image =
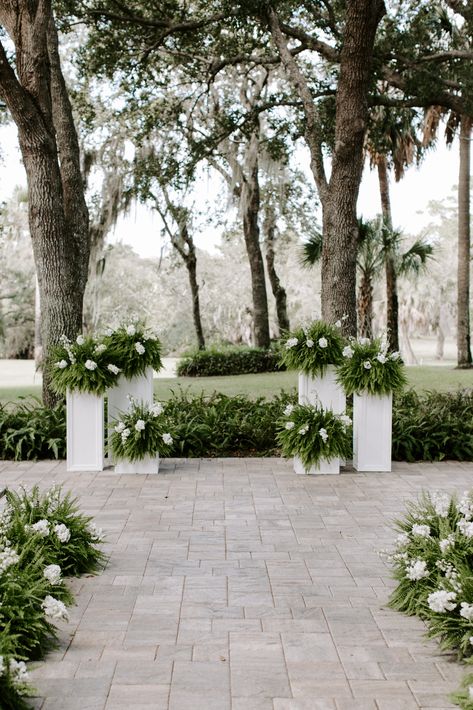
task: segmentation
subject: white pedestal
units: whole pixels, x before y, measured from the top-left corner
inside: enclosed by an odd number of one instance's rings
[[[137,376],[129,379],[122,377],[119,378],[117,386],[107,391],[108,403],[108,424],[111,425],[112,421],[118,418],[120,412],[125,412],[129,410],[131,405],[128,395],[138,402],[152,405],[153,401],[153,370],[150,366],[146,371],[144,375]],[[112,463],[112,454],[109,446],[108,463]]]
[[[392,421],[392,395],[379,396],[365,394],[359,395],[355,394],[353,405],[353,467],[359,471],[391,471]]]
[[[317,464],[312,466],[308,469],[305,468],[300,458],[298,457],[294,457],[294,471],[298,474],[320,475],[329,474],[340,474],[340,461],[338,458],[330,459],[321,459]]]
[[[122,460],[115,464],[115,473],[120,474],[157,474],[159,470],[159,455],[149,456],[136,461]]]
[[[336,371],[335,366],[329,364],[323,376],[312,377],[303,373],[299,373],[299,404],[309,404],[327,409],[331,409],[335,414],[341,414],[345,411],[346,405],[346,397],[343,389],[336,379]]]
[[[102,471],[104,466],[104,397],[91,394],[67,391],[66,400],[67,453],[67,471]]]

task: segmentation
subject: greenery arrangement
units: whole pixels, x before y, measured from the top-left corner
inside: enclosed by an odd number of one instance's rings
[[[52,409],[42,407],[40,401],[36,398],[31,398],[12,405],[0,405],[0,458],[5,459],[23,460],[49,458],[61,459],[66,457],[66,419],[64,405],[60,404]]]
[[[473,657],[473,491],[463,493],[462,499],[443,493],[423,493],[418,501],[408,504],[406,515],[396,522],[397,537],[395,550],[389,557],[393,565],[393,572],[397,585],[390,598],[390,607],[425,620],[429,636],[439,639],[442,648],[457,652],[459,657],[469,659]],[[473,698],[472,676],[470,675],[453,699],[463,708],[471,710]]]
[[[120,371],[124,377],[129,378],[144,374],[148,367],[152,367],[156,372],[162,368],[161,351],[161,343],[154,333],[146,328],[145,324],[139,321],[123,325],[114,330],[107,331],[104,342],[113,361],[119,365]]]
[[[98,395],[103,394],[108,388],[113,387],[117,384],[117,377],[121,370],[113,354],[106,343],[91,336],[79,335],[73,343],[63,335],[60,344],[51,349],[49,360],[52,387],[58,394],[65,394],[67,390],[90,393]]]
[[[284,411],[285,417],[279,421],[278,426],[277,440],[281,446],[282,454],[287,457],[298,456],[301,460],[306,469],[319,463],[321,459],[348,458],[351,454],[351,438],[349,430],[351,419],[346,415],[335,415],[331,410],[314,407],[310,405],[288,404]]]
[[[362,338],[358,340],[352,340],[349,345],[345,347],[343,360],[338,369],[338,380],[344,388],[347,395],[365,393],[373,395],[386,395],[400,390],[408,383],[405,376],[403,363],[398,352],[387,353],[387,344],[380,339]]]
[[[204,350],[197,350],[187,353],[177,364],[177,376],[199,377],[208,376],[233,375],[278,371],[286,367],[280,363],[280,354],[276,349],[265,350],[267,349],[235,346],[222,348],[211,348]]]
[[[167,418],[163,416],[164,408],[162,404],[158,402],[149,407],[146,403],[132,401],[131,411],[120,413],[120,417],[112,427],[111,440],[112,455],[117,459],[126,459],[130,461],[141,460],[147,456],[152,456],[158,454],[162,456],[170,456],[174,439],[169,430],[169,423]]]
[[[282,343],[280,356],[282,364],[289,369],[295,369],[312,376],[323,375],[328,365],[338,365],[342,362],[345,343],[340,331],[341,321],[334,325],[319,321],[315,321],[307,327],[302,327],[290,333]]]
[[[73,604],[73,596],[63,580],[68,575],[95,571],[106,559],[96,547],[102,538],[89,519],[80,514],[74,499],[68,493],[63,495],[59,486],[42,493],[36,487],[30,492],[23,488],[17,493],[7,492],[6,505],[0,517],[0,704],[2,709],[27,710],[29,706],[25,699],[32,692],[28,685],[28,676],[25,661],[38,659],[58,642],[55,622],[68,619],[67,605]]]

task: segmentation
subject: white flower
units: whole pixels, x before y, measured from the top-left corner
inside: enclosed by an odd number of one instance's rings
[[[151,407],[150,411],[153,416],[156,417],[163,413],[164,409],[163,405],[159,402],[157,402]]]
[[[286,349],[290,349],[298,344],[298,338],[294,337],[288,339],[285,345]]]
[[[445,554],[445,553],[449,548],[453,546],[455,541],[454,539],[454,535],[450,533],[450,535],[443,539],[439,540],[439,546],[442,553]]]
[[[20,559],[18,553],[12,548],[7,546],[0,554],[0,574],[7,570],[11,566],[17,563]]]
[[[326,338],[325,337],[321,337],[318,341],[318,344],[320,348],[324,349],[328,347],[328,342]]]
[[[295,427],[295,423],[292,421],[288,421],[287,423],[286,421],[285,428],[287,430],[291,430]]]
[[[85,343],[85,339],[82,335],[78,335],[76,339],[76,343],[80,346],[84,344]]]
[[[9,660],[9,671],[14,685],[24,684],[28,679],[28,674],[25,662],[23,661],[17,661],[13,658]]]
[[[340,420],[345,427],[347,427],[351,425],[352,423],[352,421],[350,417],[346,415],[341,415],[340,418]]]
[[[97,364],[95,361],[88,359],[85,363],[85,368],[91,371],[95,370],[97,368]]]
[[[349,346],[345,346],[343,349],[342,354],[345,358],[349,358],[350,359],[352,358],[354,353],[353,349]]]
[[[370,370],[372,367],[371,362],[368,360],[364,362],[363,365],[366,370]]]
[[[400,353],[398,351],[394,351],[396,352],[391,353],[390,358],[393,360],[398,360],[400,357]]]
[[[144,420],[139,419],[135,424],[135,427],[134,427],[136,431],[143,431],[145,428],[146,424]]]
[[[432,501],[435,511],[438,516],[442,518],[447,518],[450,506],[450,498],[448,494],[444,494],[437,492],[432,496]]]
[[[102,542],[104,538],[104,534],[102,528],[97,528],[96,524],[92,522],[89,526],[89,531],[94,540],[98,542]]]
[[[38,534],[42,537],[47,537],[50,532],[50,526],[49,521],[45,519],[41,519],[30,527],[31,531]]]
[[[314,341],[310,338],[306,340],[306,345],[308,348],[312,348],[314,345]]]
[[[428,538],[426,537],[430,537],[430,528],[428,525],[414,524],[412,527],[412,534],[418,536]]]
[[[473,516],[473,505],[471,500],[467,491],[465,491],[462,498],[456,505],[457,509],[463,516],[466,520],[470,520]]]
[[[409,536],[407,533],[403,532],[403,533],[398,534],[396,538],[396,545],[400,547],[401,546],[405,546],[403,545],[409,544],[410,540]]]
[[[143,355],[145,352],[145,348],[142,343],[138,341],[139,342],[136,342],[134,346],[136,351],[139,353],[137,354]]]
[[[53,586],[58,585],[61,581],[61,569],[59,565],[55,564],[50,564],[45,567],[43,571],[43,575]]]
[[[286,416],[290,416],[293,413],[294,409],[294,405],[290,404],[289,404],[285,407],[284,411],[284,415]]]
[[[126,331],[127,335],[132,336],[136,334],[136,330],[135,326],[131,324],[132,325],[130,325],[126,327]]]
[[[325,428],[320,428],[319,430],[319,434],[324,442],[324,443],[326,442],[328,438],[328,434]]]
[[[115,432],[117,433],[121,433],[124,431],[125,427],[125,426],[124,422],[120,421],[114,428]]]
[[[428,576],[429,574],[426,561],[421,559],[415,559],[409,563],[406,567],[406,578],[412,581],[417,581]]]
[[[304,435],[308,432],[309,428],[309,427],[307,424],[299,429],[299,434]]]
[[[113,335],[114,332],[113,329],[109,328],[105,330],[105,335],[109,337]]]
[[[103,344],[98,344],[94,349],[94,353],[99,354],[103,353],[106,349],[106,345],[102,343]]]
[[[54,526],[54,531],[56,535],[60,542],[65,543],[69,541],[71,534],[69,528],[65,524],[61,523]]]
[[[382,364],[386,363],[387,359],[385,354],[383,353],[378,353],[376,357],[377,360]]]
[[[334,327],[340,328],[342,327],[342,323],[341,320],[337,320],[334,325],[336,326]]]
[[[431,610],[438,613],[444,613],[453,610],[457,605],[455,600],[456,596],[456,592],[449,592],[445,590],[440,590],[429,594],[427,599],[428,605]]]
[[[473,604],[469,604],[466,602],[461,602],[460,616],[461,616],[469,621],[473,621]]]
[[[465,537],[469,538],[473,538],[473,522],[465,520],[466,519],[462,519],[457,523],[457,527]]]
[[[358,338],[359,345],[365,346],[370,345],[370,339],[365,337]]]
[[[68,364],[67,360],[63,359],[61,360],[55,364],[56,368],[63,369],[65,369],[68,365]]]
[[[168,433],[164,433],[162,436],[163,441],[166,445],[170,445],[173,443],[173,439],[171,435]]]
[[[63,602],[51,596],[52,595],[47,595],[43,601],[41,605],[44,612],[46,616],[51,618],[55,620],[59,620],[64,619],[66,622],[69,618],[67,610]]]
[[[120,368],[113,364],[108,364],[107,367],[107,369],[111,372],[116,375],[120,372]]]

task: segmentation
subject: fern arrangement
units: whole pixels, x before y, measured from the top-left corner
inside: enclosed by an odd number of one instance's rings
[[[113,456],[119,460],[139,461],[148,456],[159,454],[163,456],[170,456],[172,451],[173,437],[169,431],[167,420],[163,415],[164,409],[160,403],[155,403],[150,407],[146,404],[133,401],[130,411],[121,413],[120,417],[113,425],[111,437],[111,444]]]
[[[59,345],[52,348],[49,357],[49,367],[53,389],[60,394],[65,394],[67,390],[94,394],[99,395],[117,384],[117,377],[121,370],[114,355],[105,343],[92,336],[79,335],[74,342],[63,336]]]
[[[127,325],[123,325],[114,330],[108,331],[104,339],[107,349],[113,359],[120,367],[120,371],[124,377],[129,378],[144,374],[148,367],[152,367],[154,371],[159,371],[162,366],[160,341],[152,331],[148,330],[143,322],[139,321]]]
[[[287,338],[282,342],[280,357],[281,363],[288,369],[295,369],[312,376],[323,375],[329,365],[339,365],[343,360],[343,351],[345,343],[340,331],[341,323],[332,325],[319,320],[314,322],[305,328],[301,327],[289,334]]]
[[[372,395],[385,395],[399,391],[407,384],[403,363],[398,352],[388,353],[386,344],[380,339],[371,340],[363,338],[358,340],[352,340],[349,345],[345,347],[343,361],[338,368],[338,380],[343,387],[347,395],[366,393]]]

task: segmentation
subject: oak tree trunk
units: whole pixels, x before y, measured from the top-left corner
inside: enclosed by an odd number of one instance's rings
[[[358,295],[358,299],[357,303],[358,307],[358,329],[360,337],[370,338],[370,340],[373,336],[372,324],[373,320],[373,289],[371,281],[368,275],[364,273],[361,278]]]
[[[457,367],[462,368],[468,368],[472,366],[470,322],[470,262],[471,258],[470,247],[470,145],[472,120],[464,114],[461,118],[460,131],[460,156],[458,198],[458,256],[457,279]]]
[[[394,256],[390,250],[387,249],[385,259],[386,291],[387,317],[387,328],[388,346],[391,351],[399,351],[399,327],[397,279],[396,265]],[[377,166],[383,221],[388,229],[392,230],[392,219],[387,162],[385,156],[382,155],[378,157]]]
[[[267,206],[266,215],[264,226],[266,250],[266,262],[268,273],[273,295],[275,299],[277,320],[278,323],[279,337],[290,331],[290,326],[287,308],[287,295],[285,290],[280,281],[275,268],[275,262],[274,241],[276,225],[276,219],[274,210],[271,206]]]
[[[189,282],[191,291],[193,307],[193,321],[199,350],[205,350],[205,341],[201,319],[199,293],[199,286],[197,280],[197,260],[194,252],[187,255],[185,262],[188,272]]]

